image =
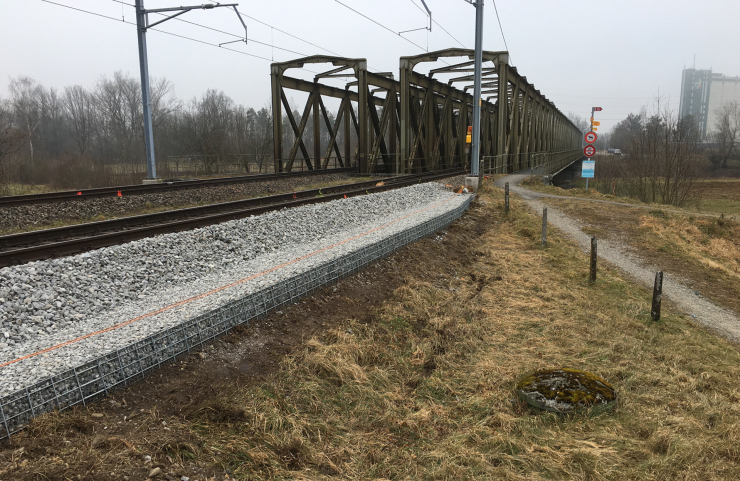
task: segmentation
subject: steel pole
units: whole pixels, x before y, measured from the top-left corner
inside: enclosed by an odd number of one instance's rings
[[[474,67],[475,71],[474,80],[473,132],[472,131],[471,177],[479,176],[480,150],[481,91],[482,51],[483,21],[483,4],[484,0],[478,0],[475,4],[476,10],[476,27],[475,48]]]
[[[149,179],[156,179],[156,168],[153,141],[153,135],[151,111],[151,99],[149,81],[147,50],[146,42],[147,16],[142,0],[135,0],[140,68],[143,107],[144,129],[147,163],[147,175]]]

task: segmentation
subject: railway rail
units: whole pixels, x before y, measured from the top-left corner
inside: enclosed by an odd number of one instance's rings
[[[428,173],[406,175],[379,182],[377,180],[269,196],[122,218],[4,236],[0,236],[0,268],[34,261],[71,255],[162,234],[182,231],[247,217],[285,208],[328,201],[405,187],[421,182],[427,182],[465,174],[462,168]]]
[[[181,181],[171,181],[146,185],[130,185],[37,194],[32,194],[12,196],[0,196],[0,207],[9,207],[34,204],[84,200],[94,198],[115,197],[119,195],[137,195],[168,192],[177,190],[245,183],[253,183],[299,177],[308,177],[312,176],[348,173],[356,172],[356,168],[315,169],[309,171],[287,172],[272,174],[259,174],[208,179]]]

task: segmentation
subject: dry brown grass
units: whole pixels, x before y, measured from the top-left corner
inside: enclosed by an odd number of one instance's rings
[[[191,458],[229,472],[235,479],[372,479],[417,480],[504,479],[740,479],[740,356],[736,347],[700,329],[665,305],[661,322],[650,322],[650,294],[602,264],[597,284],[588,286],[587,256],[552,228],[547,249],[539,247],[539,221],[514,199],[509,217],[502,215],[503,193],[484,187],[470,213],[450,229],[467,233],[476,245],[469,249],[471,263],[463,265],[439,258],[439,275],[425,281],[410,278],[368,323],[348,318],[345,324],[309,341],[294,354],[284,359],[277,373],[255,386],[225,385],[222,394],[185,417],[166,420],[181,443],[146,447],[177,459]],[[567,367],[595,372],[619,390],[620,405],[612,414],[561,416],[532,411],[516,400],[515,385],[522,376],[537,369]]]
[[[225,429],[205,423],[202,434],[221,449],[223,459],[240,477],[266,479],[470,479],[486,477],[505,479],[737,479],[740,474],[738,447],[740,440],[740,391],[737,385],[740,357],[734,347],[699,329],[669,310],[659,324],[649,321],[649,294],[608,270],[602,270],[596,287],[587,286],[585,256],[554,233],[549,248],[543,251],[529,233],[537,231],[538,219],[516,212],[487,236],[472,270],[432,283],[410,280],[378,316],[377,323],[363,324],[351,321],[322,338],[309,341],[303,350],[285,361],[278,375],[260,388],[245,391],[227,401],[246,410],[248,422]],[[536,369],[565,366],[594,371],[618,387],[622,402],[615,413],[591,417],[562,417],[530,411],[515,400],[514,387],[520,376]],[[486,223],[499,219],[500,194],[486,191],[480,198],[485,205],[474,221]]]
[[[657,204],[647,204],[631,198],[619,195],[602,194],[594,188],[585,189],[583,180],[577,179],[575,183],[581,187],[566,190],[552,185],[544,186],[539,177],[531,177],[523,180],[522,185],[531,190],[548,194],[578,198],[602,200],[659,208],[667,208],[688,213],[710,214],[730,216],[740,216],[740,180],[725,178],[699,181],[697,190],[698,198],[682,208]]]
[[[730,309],[740,312],[740,223],[737,219],[711,216],[701,216],[657,208],[650,210],[617,205],[599,204],[567,199],[543,199],[546,203],[584,223],[583,231],[597,237],[625,245],[637,256],[684,282],[697,292]]]
[[[736,282],[740,282],[740,222],[733,219],[694,218],[685,216],[664,214],[660,211],[655,211],[650,214],[641,216],[639,228],[649,230],[656,243],[660,245],[665,249],[671,249],[691,258],[709,269],[722,271],[729,276]]]

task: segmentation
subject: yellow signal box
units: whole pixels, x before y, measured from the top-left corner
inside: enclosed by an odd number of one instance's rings
[[[471,144],[472,142],[472,126],[468,126],[467,130],[466,141],[467,144]]]

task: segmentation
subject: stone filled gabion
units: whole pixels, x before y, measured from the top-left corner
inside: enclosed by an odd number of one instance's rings
[[[14,392],[0,391],[0,440],[19,430],[40,413],[87,403],[117,388],[138,380],[157,367],[188,353],[238,325],[267,314],[342,278],[408,244],[445,227],[463,214],[471,201],[471,196],[458,196],[453,203],[435,208],[416,220],[413,216],[398,224],[333,249],[334,253],[324,253],[269,279],[257,282],[231,295],[220,298],[193,311],[198,315],[174,318],[153,327],[147,322],[145,331],[111,331],[120,338],[105,341],[105,345],[91,347],[67,369],[58,368],[47,376],[40,373],[18,378],[36,363],[37,357],[24,361],[23,369],[17,369],[19,363],[0,369],[0,376],[11,380]],[[255,232],[265,232],[284,239],[292,231],[296,244],[321,231],[321,238],[305,247],[291,249],[290,242],[255,245],[241,241],[239,254],[250,259],[244,266],[250,266],[264,258],[276,257],[271,262],[280,262],[285,257],[305,255],[305,251],[385,224],[392,218],[404,218],[418,210],[449,198],[450,194],[437,184],[424,184],[414,187],[324,204],[287,210],[183,233],[171,234],[137,242],[147,247],[160,246],[166,251],[173,243],[184,242],[194,251],[199,249],[192,238],[203,240],[211,251],[208,258],[194,261],[196,275],[204,274],[202,266],[229,252],[229,243],[217,239],[229,239],[235,243]],[[124,245],[83,254],[74,258],[36,262],[29,265],[0,270],[0,309],[8,303],[8,283],[18,294],[17,285],[35,297],[34,287],[27,283],[45,277],[29,274],[31,269],[47,274],[55,270],[58,280],[71,265],[78,269],[89,264],[85,260],[91,258],[101,259],[107,249],[117,255],[128,246],[130,268],[108,282],[125,291],[133,289],[121,281],[140,264],[151,265],[161,253],[148,251],[140,245]],[[102,326],[86,321],[86,315],[104,317],[118,311],[109,307],[97,310],[95,301],[82,304],[88,308],[69,312],[85,314],[73,318],[74,329],[59,333],[73,335]],[[24,338],[15,344],[25,344],[26,351],[7,344],[0,349],[0,364],[45,344]],[[175,289],[165,279],[151,296],[160,302],[173,302],[167,295],[171,291],[180,296],[186,291]],[[0,314],[4,328],[13,318],[4,309]],[[53,332],[38,335],[48,343],[56,340]],[[89,297],[100,301],[94,289],[88,289]],[[301,230],[296,224],[305,225],[306,219],[314,223]],[[231,263],[221,261],[219,268],[226,269]],[[140,308],[151,309],[153,304],[144,303]],[[184,282],[195,284],[188,275]],[[137,287],[144,288],[148,282],[143,282]],[[136,311],[124,311],[130,316]],[[344,221],[335,217],[344,215]]]

